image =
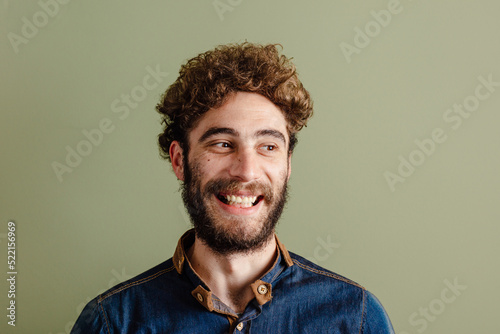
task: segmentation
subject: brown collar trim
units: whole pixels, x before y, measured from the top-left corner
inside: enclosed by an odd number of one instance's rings
[[[183,234],[179,240],[175,251],[173,257],[173,263],[178,273],[181,274],[183,269],[183,266],[187,257],[185,252],[184,245],[185,242],[190,239],[194,241],[195,234],[194,233],[194,229],[190,229]],[[275,239],[282,256],[286,263],[288,267],[292,266],[294,264],[289,254],[284,245],[280,242],[278,238],[275,233]]]
[[[256,280],[258,281],[253,282],[250,286],[259,305],[263,305],[270,301],[272,298],[272,285],[269,283],[265,282],[261,280]]]
[[[294,264],[294,263],[289,254],[289,253],[285,247],[279,240],[276,234],[275,235],[276,242],[283,258],[285,261],[288,267],[293,266]]]
[[[194,229],[190,229],[183,234],[179,240],[175,251],[173,257],[173,263],[178,273],[181,274],[182,272],[184,263],[187,257],[186,256],[184,248],[184,242],[188,239],[192,238],[193,242],[194,240]]]

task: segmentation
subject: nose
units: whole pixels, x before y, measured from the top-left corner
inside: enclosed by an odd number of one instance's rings
[[[259,160],[255,152],[250,148],[239,148],[234,154],[229,170],[229,174],[234,178],[238,179],[243,182],[247,182],[255,180],[261,177],[261,169],[259,164]]]

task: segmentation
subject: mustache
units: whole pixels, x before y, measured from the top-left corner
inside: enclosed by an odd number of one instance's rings
[[[269,203],[273,201],[274,197],[273,191],[270,185],[260,182],[243,183],[243,182],[233,179],[217,179],[208,181],[205,187],[204,195],[209,196],[212,194],[217,194],[224,191],[232,192],[241,191],[248,191],[257,194],[262,195],[264,200]]]

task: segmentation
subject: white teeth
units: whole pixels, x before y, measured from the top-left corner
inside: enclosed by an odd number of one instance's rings
[[[227,199],[229,205],[239,205],[242,207],[246,207],[244,208],[250,207],[254,204],[258,196],[241,196],[243,197],[231,195],[226,195],[226,201]]]

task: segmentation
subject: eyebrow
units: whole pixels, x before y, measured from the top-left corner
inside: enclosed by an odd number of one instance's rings
[[[234,129],[230,128],[220,127],[211,127],[203,133],[203,135],[199,138],[198,142],[201,143],[205,141],[209,138],[216,135],[221,134],[226,134],[238,137],[240,133]],[[276,138],[280,140],[284,143],[286,143],[285,136],[280,131],[271,129],[263,129],[256,132],[253,136],[255,138],[265,136],[271,136]]]
[[[264,130],[260,130],[255,133],[254,137],[269,136],[275,137],[276,138],[280,140],[285,144],[286,142],[285,136],[279,131],[278,130],[268,129],[262,129]]]
[[[201,143],[211,137],[215,135],[222,134],[227,134],[235,136],[239,136],[239,134],[236,130],[229,128],[215,127],[211,127],[199,138],[198,142]]]

